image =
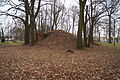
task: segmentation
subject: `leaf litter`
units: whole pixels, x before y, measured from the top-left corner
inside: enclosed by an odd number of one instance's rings
[[[36,46],[32,47],[30,45],[24,46],[15,46],[3,48],[0,48],[0,80],[120,80],[120,50],[118,49],[105,47],[103,46],[94,46],[91,48],[87,48],[83,50],[79,50],[75,49],[75,44],[76,38],[72,35],[68,33],[61,31],[56,31],[53,33],[51,33],[51,35],[45,39],[39,42]],[[75,52],[70,54],[67,51],[67,50],[71,50]],[[66,46],[66,45],[70,45],[71,46]],[[70,41],[65,41],[68,40]],[[57,37],[56,35],[57,33]]]

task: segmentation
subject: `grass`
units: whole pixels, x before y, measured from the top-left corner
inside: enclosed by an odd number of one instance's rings
[[[22,45],[24,43],[22,42],[19,41],[19,42],[8,41],[1,43],[0,41],[0,45]]]
[[[120,43],[115,43],[115,45],[114,47],[114,43],[110,44],[109,44],[106,42],[100,42],[98,43],[104,46],[115,48],[120,48]]]

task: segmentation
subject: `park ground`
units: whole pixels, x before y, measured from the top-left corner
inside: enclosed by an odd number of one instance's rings
[[[83,50],[79,50],[75,48],[76,44],[76,36],[73,35],[64,31],[53,31],[55,32],[51,32],[45,36],[48,36],[46,37],[41,41],[37,43],[35,47],[28,45],[21,45],[20,46],[21,42],[10,42],[0,43],[0,80],[120,80],[120,44],[117,43],[116,46],[113,46],[113,44],[101,43],[97,43],[96,47],[95,45],[94,45],[89,48],[84,48]]]
[[[87,48],[82,50],[72,49],[71,48],[72,52],[70,50],[57,48],[58,47],[49,47],[37,45],[37,46],[32,47],[28,45],[29,46],[17,45],[12,45],[11,47],[11,43],[9,46],[7,46],[3,44],[0,47],[0,80],[120,80],[120,48],[109,47],[100,45],[101,46],[94,46],[91,48]]]

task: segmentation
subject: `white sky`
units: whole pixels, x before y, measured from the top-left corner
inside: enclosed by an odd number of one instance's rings
[[[72,5],[77,4],[77,0],[65,0],[65,5],[67,6],[71,6]],[[64,0],[62,0],[63,1],[64,3]]]
[[[70,7],[70,6],[75,5],[77,6],[78,5],[78,0],[59,0],[62,1],[64,3],[64,1],[65,1],[65,5],[66,7]],[[0,10],[5,10],[10,7],[9,6],[1,7]],[[4,19],[0,17],[0,22],[2,20],[3,21],[2,23],[4,24],[2,26],[5,26],[5,25],[7,21],[6,22],[4,22]],[[18,3],[18,0],[13,0],[15,3]],[[6,20],[9,20],[10,18]],[[1,27],[1,24],[0,24],[0,27]],[[88,5],[88,2],[87,2]],[[1,23],[1,22],[0,23]]]
[[[75,1],[74,0],[61,0],[64,4],[64,1],[65,1],[65,5],[66,7],[69,6],[73,5],[73,1],[75,4]],[[10,7],[7,5],[3,7],[0,7],[0,10],[4,11],[8,9]],[[18,0],[13,0],[14,3],[18,4]],[[3,22],[3,20],[0,16],[0,22],[2,20]],[[4,24],[3,23],[3,25],[4,25]]]

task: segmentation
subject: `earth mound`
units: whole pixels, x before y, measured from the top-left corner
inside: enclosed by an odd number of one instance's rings
[[[55,30],[57,31],[47,32],[49,33],[44,33],[44,37],[43,39],[43,34],[41,34],[42,36],[42,39],[38,40],[38,44],[42,46],[51,47],[56,48],[69,49],[75,48],[76,42],[76,36],[70,33],[66,32],[62,30]],[[40,35],[39,38],[40,37],[41,37]]]

